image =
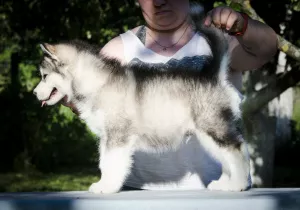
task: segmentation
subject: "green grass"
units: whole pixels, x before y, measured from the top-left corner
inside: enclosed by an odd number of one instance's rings
[[[26,174],[20,173],[8,173],[6,174],[0,174],[0,192],[24,192],[55,191],[77,191],[81,190],[86,191],[90,185],[94,182],[99,181],[99,175],[88,174],[82,173],[54,173],[47,174],[45,173]]]

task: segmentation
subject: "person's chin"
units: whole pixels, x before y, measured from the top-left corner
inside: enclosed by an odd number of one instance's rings
[[[161,21],[156,21],[156,23],[153,28],[154,28],[158,30],[168,30],[173,29],[177,27],[178,27],[179,23],[178,24],[174,21],[166,20],[159,20]]]
[[[161,18],[157,20],[155,25],[159,28],[163,30],[164,28],[164,30],[168,30],[176,28],[180,25],[182,24],[182,20],[180,21],[177,19],[173,17],[169,17],[171,18]]]
[[[163,30],[168,31],[178,28],[177,27],[179,26],[177,25],[161,25],[157,27],[158,30],[165,31]]]

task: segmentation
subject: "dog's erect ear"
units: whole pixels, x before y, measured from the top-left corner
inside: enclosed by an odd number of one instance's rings
[[[56,49],[54,45],[51,45],[47,43],[42,43],[44,44],[40,44],[40,46],[43,52],[51,57],[52,59],[57,60],[58,60],[58,57],[56,55]]]

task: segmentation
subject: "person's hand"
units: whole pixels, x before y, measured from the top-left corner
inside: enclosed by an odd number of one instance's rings
[[[243,29],[245,20],[241,13],[237,12],[236,11],[229,7],[224,6],[220,6],[215,8],[207,13],[207,15],[205,19],[204,24],[209,27],[213,24],[216,27],[225,30],[229,33],[241,32]]]

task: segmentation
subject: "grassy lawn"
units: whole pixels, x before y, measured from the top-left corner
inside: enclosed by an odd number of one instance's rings
[[[14,173],[0,174],[0,192],[21,192],[54,191],[77,191],[81,190],[86,191],[91,184],[99,180],[99,175],[93,175],[85,173],[80,173],[75,173],[70,174],[66,173],[40,173],[30,174]]]

